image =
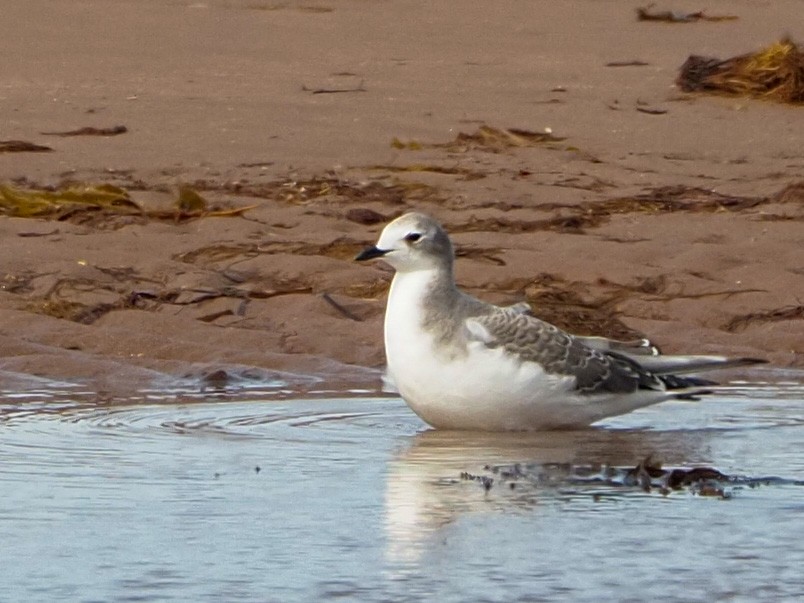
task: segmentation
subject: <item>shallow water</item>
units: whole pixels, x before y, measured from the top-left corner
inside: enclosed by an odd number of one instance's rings
[[[193,393],[190,388],[136,393],[129,401],[105,401],[75,385],[45,382],[0,393],[0,558],[3,601],[305,601],[318,600],[415,601],[647,600],[792,600],[804,596],[804,436],[804,387],[792,383],[690,403],[675,402],[640,411],[586,431],[533,434],[462,434],[427,430],[399,399],[355,396],[291,400],[280,382],[235,392]],[[634,466],[650,454],[672,467],[712,466],[738,479],[721,484],[723,495],[705,496],[688,489],[668,492],[598,477],[611,468]],[[490,489],[465,475],[491,477]],[[504,477],[515,466],[515,478]]]

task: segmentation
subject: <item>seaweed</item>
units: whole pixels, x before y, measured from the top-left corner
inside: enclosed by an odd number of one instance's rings
[[[560,142],[566,138],[554,136],[550,131],[538,132],[517,128],[498,129],[483,124],[474,134],[459,133],[454,141],[440,146],[449,150],[463,152],[472,149],[476,149],[489,152],[500,152],[512,148],[520,148],[533,146],[547,142]]]
[[[722,15],[712,16],[708,15],[703,11],[698,11],[686,13],[677,11],[663,10],[652,10],[655,5],[651,4],[644,7],[636,8],[637,20],[642,21],[649,21],[671,23],[689,23],[699,21],[708,21],[712,22],[731,21],[739,18],[735,15]]]
[[[588,287],[585,283],[566,280],[553,274],[542,273],[532,278],[518,278],[492,286],[487,286],[483,288],[507,294],[524,302],[531,308],[536,309],[540,318],[567,331],[581,335],[603,336],[620,340],[642,339],[644,335],[640,332],[629,327],[618,318],[617,305],[629,295],[626,287],[613,287],[611,291],[593,297],[588,291]]]
[[[565,330],[579,335],[600,336],[623,340],[640,339],[644,334],[628,326],[619,319],[616,307],[626,296],[621,290],[594,298],[581,296],[576,290],[580,283],[564,283],[548,275],[541,275],[525,288],[526,298],[531,307],[538,308],[539,317]]]
[[[733,317],[722,328],[729,332],[734,332],[741,331],[753,324],[758,323],[762,323],[797,320],[804,320],[804,304],[797,304],[765,311],[753,312]]]
[[[644,212],[651,213],[669,213],[678,211],[699,212],[738,211],[755,207],[766,202],[768,200],[761,197],[742,197],[727,195],[711,190],[698,187],[691,187],[683,185],[672,185],[655,188],[643,194],[630,197],[615,198],[592,204],[588,208],[590,212],[607,215],[622,213]]]
[[[305,85],[302,86],[302,90],[314,94],[333,94],[344,93],[365,92],[367,91],[362,80],[361,81],[358,86],[350,88],[310,88]]]
[[[46,135],[63,137],[86,136],[114,136],[129,132],[125,125],[122,125],[105,128],[83,127],[75,130],[55,132],[41,132],[41,134]]]
[[[197,320],[211,323],[224,316],[243,316],[247,305],[253,299],[267,299],[285,295],[314,293],[311,286],[293,281],[281,281],[271,288],[244,288],[233,286],[223,286],[215,288],[163,288],[159,290],[132,288],[132,281],[146,282],[151,279],[139,277],[132,268],[110,269],[94,267],[105,274],[120,271],[130,274],[130,279],[116,279],[118,283],[101,282],[93,279],[68,277],[61,278],[44,294],[34,299],[29,299],[24,306],[28,311],[84,324],[91,324],[108,313],[116,310],[131,309],[154,311],[165,305],[176,306],[195,306],[212,300],[223,299],[241,300],[239,306],[233,310],[229,308],[197,316]],[[16,278],[10,275],[0,281],[0,289],[13,293],[23,295],[31,291],[30,281],[42,275],[23,274]]]
[[[54,150],[51,147],[40,145],[26,141],[16,140],[2,140],[0,143],[0,153],[38,152],[51,152]]]
[[[363,225],[373,225],[388,222],[388,218],[384,215],[368,208],[359,207],[347,210],[344,217],[348,220]]]
[[[483,248],[472,246],[461,245],[455,248],[455,255],[459,258],[464,258],[487,262],[499,266],[505,266],[506,262],[499,256],[503,250],[499,248]]]
[[[772,196],[770,200],[780,203],[797,203],[804,206],[804,179],[790,184],[785,187],[780,191]]]
[[[626,61],[614,61],[606,63],[605,66],[610,67],[618,67],[641,66],[647,66],[651,64],[641,60],[628,60]]]
[[[77,210],[112,209],[117,213],[142,214],[142,208],[131,200],[127,192],[121,188],[107,184],[99,185],[76,185],[53,191],[40,189],[22,190],[5,185],[0,185],[0,214],[16,217],[46,217],[63,220]]]
[[[804,50],[787,37],[759,51],[723,60],[716,58],[691,55],[681,67],[676,83],[684,92],[699,92],[774,100],[778,102],[795,104],[804,102]]]
[[[408,150],[417,151],[421,150],[426,147],[421,143],[417,141],[413,141],[403,142],[398,137],[394,137],[391,142],[391,147],[400,150]]]
[[[301,241],[272,241],[260,244],[215,244],[179,254],[173,259],[190,264],[207,265],[234,259],[251,258],[261,255],[286,254],[301,255],[315,255],[345,260],[350,260],[366,245],[362,243],[346,237],[341,237],[324,244],[318,244]]]
[[[263,2],[261,3],[254,3],[243,6],[241,8],[249,10],[274,11],[289,9],[312,14],[320,14],[332,12],[335,10],[330,7],[311,5],[292,5],[287,2]]]
[[[442,201],[442,193],[435,187],[423,183],[392,179],[359,183],[333,177],[315,177],[304,180],[297,180],[273,183],[252,188],[239,188],[239,194],[251,194],[270,198],[287,203],[306,205],[325,197],[333,196],[344,202],[352,203],[381,202],[397,205],[410,201]]]
[[[197,191],[188,186],[181,186],[179,189],[179,194],[176,205],[180,212],[186,213],[205,212],[208,210],[209,204],[206,199],[201,196]]]
[[[71,183],[59,188],[50,189],[36,188],[23,189],[6,185],[0,185],[0,215],[27,218],[41,218],[82,223],[92,222],[96,224],[118,226],[120,217],[133,217],[142,220],[159,220],[179,222],[200,218],[237,216],[255,207],[254,205],[237,208],[214,208],[194,190],[188,187],[181,187],[173,209],[160,209],[146,210],[133,200],[125,189],[111,184],[91,184]]]
[[[358,322],[362,322],[363,319],[358,316],[352,312],[342,304],[331,297],[333,296],[326,292],[321,294],[321,298],[325,301],[332,307],[340,313],[345,317],[351,320]]]
[[[469,134],[460,132],[454,140],[444,143],[421,143],[416,141],[404,142],[395,137],[392,139],[391,146],[401,150],[419,150],[427,148],[440,149],[445,149],[450,152],[463,153],[473,150],[479,150],[484,152],[499,153],[515,148],[530,147],[545,143],[562,141],[566,138],[554,136],[550,131],[537,132],[519,128],[509,128],[501,129],[482,124],[474,133]]]
[[[390,276],[382,278],[377,278],[368,282],[360,282],[345,286],[340,289],[341,293],[350,297],[368,300],[376,300],[387,292],[390,285]]]
[[[436,165],[420,164],[411,164],[403,166],[383,165],[373,165],[367,169],[382,171],[400,173],[413,173],[424,172],[445,175],[456,175],[463,176],[463,180],[478,180],[486,177],[485,173],[460,167],[449,167]]]

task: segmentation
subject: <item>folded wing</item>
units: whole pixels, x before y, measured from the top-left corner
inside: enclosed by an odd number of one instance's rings
[[[665,390],[664,382],[648,371],[642,369],[637,362],[625,356],[587,346],[583,341],[530,314],[512,309],[499,308],[491,313],[467,319],[466,326],[470,338],[482,342],[490,348],[501,348],[522,362],[533,362],[539,364],[549,374],[575,377],[575,388],[581,393],[629,393],[641,389]]]
[[[679,374],[760,363],[762,360],[751,358],[729,358],[722,356],[662,356],[657,348],[646,340],[625,342],[603,338],[573,336],[525,311],[518,306],[498,308],[487,314],[467,319],[466,328],[470,338],[483,343],[490,348],[501,348],[522,362],[537,362],[547,373],[575,377],[575,389],[582,393],[628,393],[640,390],[680,390],[717,384],[711,381]]]

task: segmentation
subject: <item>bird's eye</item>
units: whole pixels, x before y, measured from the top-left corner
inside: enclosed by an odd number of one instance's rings
[[[416,232],[411,232],[404,237],[404,240],[413,243],[421,239],[422,235],[420,233]]]

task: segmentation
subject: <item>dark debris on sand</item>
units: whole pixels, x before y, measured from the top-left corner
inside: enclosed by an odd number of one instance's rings
[[[670,23],[692,23],[698,21],[709,21],[713,22],[730,21],[738,19],[737,15],[708,15],[703,11],[685,12],[681,11],[661,10],[654,9],[654,4],[643,7],[636,8],[637,20]]]

